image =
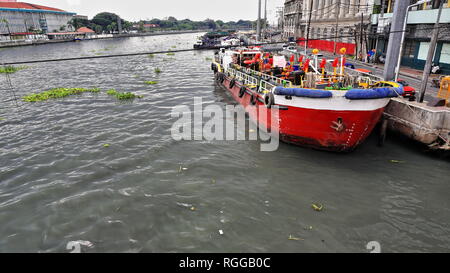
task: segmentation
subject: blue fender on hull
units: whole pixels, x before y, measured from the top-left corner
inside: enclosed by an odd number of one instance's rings
[[[390,98],[394,97],[398,97],[399,95],[403,95],[404,92],[402,84],[398,87],[384,87],[380,88],[364,89],[352,89],[348,91],[345,95],[346,98],[350,100],[367,99]]]
[[[274,93],[275,95],[294,96],[298,97],[317,98],[328,98],[332,97],[332,92],[325,90],[315,89],[295,88],[286,88],[279,86],[275,88]]]

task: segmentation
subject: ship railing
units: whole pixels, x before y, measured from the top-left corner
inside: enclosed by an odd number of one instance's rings
[[[257,88],[258,92],[263,93],[267,93],[272,91],[274,87],[278,86],[278,85],[265,79],[262,77],[256,77],[229,67],[227,71],[227,76],[232,77],[243,84],[243,85],[248,87],[251,88]]]
[[[259,92],[264,93],[268,93],[272,91],[272,90],[277,86],[267,81],[263,80],[262,81],[261,79],[260,84]]]
[[[242,72],[232,68],[229,68],[227,71],[227,75],[230,77],[234,78],[238,81],[242,83],[244,85],[253,88],[258,86],[258,78],[255,77]]]
[[[285,87],[292,87],[293,85],[291,81],[282,79],[268,74],[253,70],[248,68],[242,67],[241,70],[248,74],[258,76],[256,77],[260,77],[265,80],[269,82],[272,82],[272,84],[281,85]]]

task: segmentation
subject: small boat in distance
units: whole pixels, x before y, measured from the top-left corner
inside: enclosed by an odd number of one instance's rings
[[[285,142],[316,149],[337,152],[350,152],[363,142],[372,131],[380,119],[385,108],[391,98],[403,94],[403,86],[395,82],[374,82],[369,77],[361,76],[353,76],[345,73],[345,48],[341,49],[341,57],[335,59],[332,64],[323,59],[320,63],[317,57],[319,50],[313,50],[314,58],[310,60],[302,54],[298,59],[294,54],[288,61],[285,56],[261,51],[260,47],[243,48],[223,49],[215,53],[215,59],[211,66],[217,82],[228,90],[233,98],[244,107],[256,107],[258,111],[249,111],[250,118],[259,125],[271,129],[271,119],[261,119],[261,114],[254,114],[262,111],[266,116],[271,116],[272,109],[277,109],[277,123],[280,139]]]
[[[198,39],[194,45],[194,49],[216,49],[222,46],[233,46],[240,45],[240,40],[235,37],[233,31],[219,31],[215,32],[209,32],[202,36],[198,38]]]

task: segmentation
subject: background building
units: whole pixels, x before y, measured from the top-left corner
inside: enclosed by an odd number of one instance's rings
[[[450,1],[448,0],[434,0],[429,3],[427,3],[413,7],[409,12],[404,47],[402,57],[402,65],[418,69],[423,69],[424,67],[428,52],[432,30],[437,19],[438,9],[441,1],[444,5],[440,21],[441,22],[436,51],[433,60],[435,64],[439,64],[444,73],[450,74]],[[387,0],[383,1],[377,1],[371,20],[372,27],[372,31],[369,39],[372,47],[377,49],[378,55],[385,54],[387,50],[390,26],[394,8],[395,0]],[[410,5],[415,3],[419,0],[410,0]]]
[[[301,25],[299,31],[301,40],[309,38],[308,46],[331,52],[336,51],[343,47],[347,47],[347,53],[353,55],[357,55],[367,51],[367,46],[365,40],[361,38],[369,25],[374,4],[374,0],[303,0]]]
[[[62,31],[68,31],[73,30],[71,26],[68,23],[76,13],[68,12],[60,9],[33,4],[20,2],[15,2],[0,0],[0,36],[9,37],[14,36],[18,34],[22,35]]]
[[[303,0],[285,0],[284,9],[284,13],[283,36],[285,38],[293,37],[297,37],[301,34],[299,32],[300,28],[300,25],[302,17],[302,8]]]

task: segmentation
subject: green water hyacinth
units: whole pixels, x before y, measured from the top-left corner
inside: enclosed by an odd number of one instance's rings
[[[72,95],[76,95],[81,94],[87,92],[93,93],[97,93],[101,90],[97,88],[86,89],[88,88],[55,88],[44,92],[31,94],[27,95],[22,98],[24,102],[34,102],[45,101],[50,99],[54,99],[63,98]]]
[[[115,95],[117,99],[121,100],[125,100],[137,98],[143,98],[143,96],[140,96],[130,92],[126,92],[124,93],[118,93]]]
[[[0,73],[2,73],[9,74],[14,73],[21,70],[28,68],[27,66],[21,66],[17,67],[13,66],[4,66],[0,67]]]
[[[156,81],[146,81],[143,83],[150,85],[154,85],[159,83]]]
[[[129,92],[122,93],[115,90],[116,89],[111,89],[106,92],[109,95],[114,96],[118,99],[121,100],[125,100],[137,98],[143,98],[143,96],[140,96],[133,93]]]
[[[154,73],[160,74],[158,73],[162,73],[161,69],[157,68],[156,67],[154,71],[156,72]]]
[[[176,54],[174,53],[170,52],[165,55],[169,56],[174,56]]]
[[[106,92],[108,95],[112,95],[114,96],[119,93],[114,89],[111,89]]]

